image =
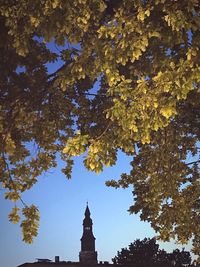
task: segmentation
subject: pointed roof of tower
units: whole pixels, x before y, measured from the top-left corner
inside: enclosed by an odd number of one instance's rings
[[[88,201],[87,204],[85,212],[85,217],[90,217],[90,211],[88,205]]]

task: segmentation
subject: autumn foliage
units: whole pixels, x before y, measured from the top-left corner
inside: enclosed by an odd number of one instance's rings
[[[70,179],[74,156],[85,153],[84,166],[97,173],[102,171],[105,166],[112,166],[116,163],[118,150],[133,157],[131,174],[124,173],[119,180],[108,181],[107,185],[125,188],[132,185],[134,201],[130,209],[131,213],[139,213],[142,220],[149,221],[162,240],[174,238],[182,244],[192,240],[194,253],[200,254],[200,187],[199,168],[200,108],[199,93],[200,71],[200,6],[198,0],[135,0],[79,0],[75,1],[53,0],[36,0],[6,1],[1,0],[0,11],[0,104],[0,176],[1,186],[6,189],[5,197],[15,202],[21,199],[21,194],[32,187],[37,181],[39,175],[56,165],[56,157],[60,156],[66,163],[63,173]],[[22,216],[25,216],[21,224],[26,242],[30,242],[37,233],[37,226],[39,217],[37,209],[25,205]],[[15,223],[20,220],[18,207],[14,207],[8,218]],[[57,65],[54,72],[49,73],[48,69],[49,63]],[[30,235],[26,235],[28,220],[33,230]]]

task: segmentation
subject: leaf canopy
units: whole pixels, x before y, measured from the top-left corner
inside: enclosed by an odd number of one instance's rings
[[[58,153],[67,164],[63,171],[70,179],[74,156],[86,153],[84,164],[86,168],[97,173],[103,170],[104,166],[112,166],[116,163],[118,150],[122,150],[125,154],[133,156],[131,174],[122,174],[121,179],[107,182],[108,185],[119,187],[133,186],[134,203],[130,208],[131,213],[140,212],[141,220],[148,220],[164,241],[174,238],[183,243],[192,239],[195,253],[200,255],[200,229],[197,223],[200,221],[199,130],[200,115],[199,111],[200,53],[199,49],[200,39],[200,6],[198,0],[158,0],[154,1],[148,0],[80,0],[76,1],[50,0],[5,1],[1,0],[0,9],[0,61],[0,156],[0,176],[1,186],[6,189],[5,197],[15,202],[21,199],[21,193],[31,188],[37,181],[38,176],[48,169],[56,166],[56,157]],[[22,223],[25,241],[30,242],[35,234],[38,218],[36,206],[24,207],[30,209],[31,216],[24,209],[25,220],[33,217],[34,224],[30,236],[26,235],[26,222]],[[17,207],[9,214],[9,219],[15,223],[19,220]],[[54,72],[48,73],[48,63],[61,64]],[[54,50],[50,47],[49,42],[54,45]]]

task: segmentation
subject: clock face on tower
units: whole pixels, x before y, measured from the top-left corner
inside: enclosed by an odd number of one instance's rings
[[[90,227],[86,226],[88,227],[85,227],[85,230],[90,230]]]

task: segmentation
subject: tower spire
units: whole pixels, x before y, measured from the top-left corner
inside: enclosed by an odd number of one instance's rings
[[[85,217],[83,221],[83,234],[81,240],[81,251],[79,255],[80,262],[85,263],[97,263],[97,253],[95,250],[95,238],[93,234],[92,227],[93,225],[92,220],[90,217],[90,211],[88,205],[88,201],[87,204],[85,212]]]
[[[88,201],[87,204],[85,212],[85,217],[90,217],[90,211],[88,205]]]

